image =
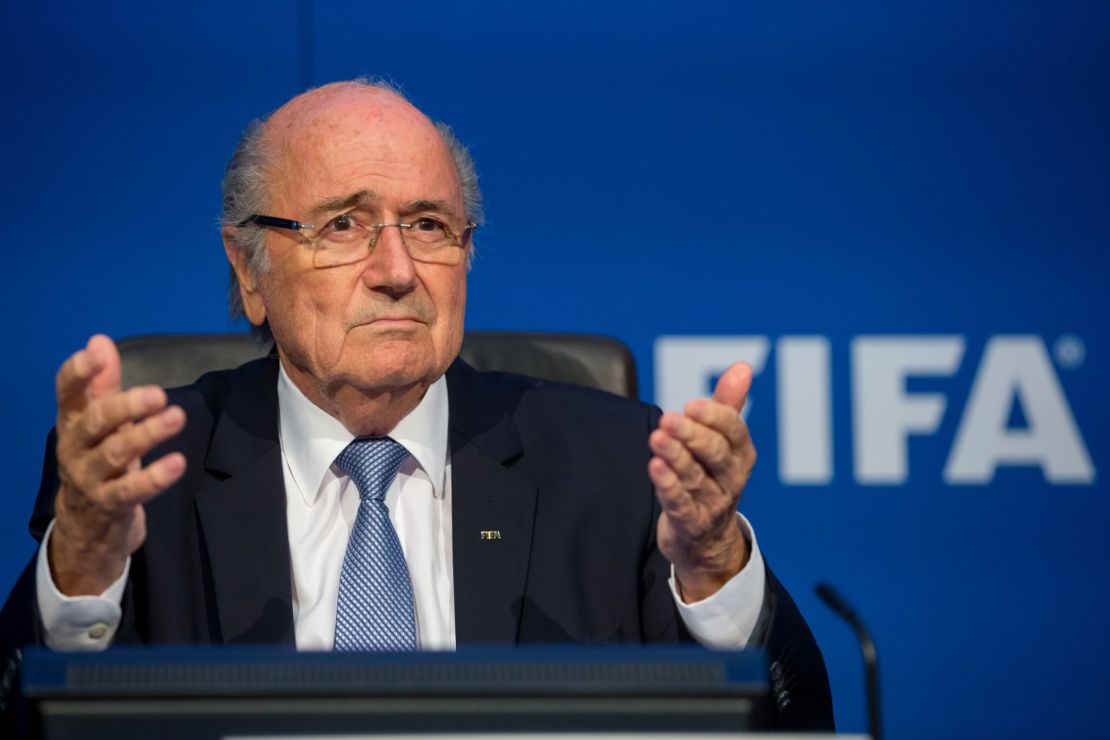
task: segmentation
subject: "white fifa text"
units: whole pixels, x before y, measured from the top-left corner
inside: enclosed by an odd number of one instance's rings
[[[1042,338],[1031,335],[1000,335],[989,338],[977,367],[941,476],[946,483],[957,485],[989,485],[1000,466],[1038,466],[1049,484],[1092,484],[1097,473]],[[965,355],[965,339],[957,334],[853,337],[850,346],[850,381],[853,476],[861,484],[896,485],[905,483],[910,473],[909,437],[937,433],[949,399],[940,392],[911,392],[906,388],[909,378],[949,378],[959,370]],[[825,336],[783,336],[774,341],[779,478],[787,484],[824,485],[834,478],[833,415],[830,342]],[[678,410],[689,399],[705,395],[711,381],[735,360],[749,363],[758,377],[772,352],[772,340],[761,336],[660,336],[655,343],[655,401],[666,410]],[[1015,404],[1020,406],[1025,424],[1012,429],[1008,421]]]

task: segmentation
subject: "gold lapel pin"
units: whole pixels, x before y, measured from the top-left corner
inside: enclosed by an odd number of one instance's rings
[[[481,530],[480,533],[480,538],[483,540],[501,540],[501,534],[499,530]]]

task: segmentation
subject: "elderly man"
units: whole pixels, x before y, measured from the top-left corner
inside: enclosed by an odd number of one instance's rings
[[[456,644],[557,641],[671,642],[692,638],[716,647],[764,644],[774,664],[778,726],[831,727],[831,706],[821,654],[789,597],[766,569],[750,529],[735,508],[756,456],[740,411],[751,381],[750,368],[737,364],[723,373],[712,398],[692,401],[682,413],[669,413],[586,389],[476,372],[460,361],[468,263],[481,205],[472,162],[446,126],[436,126],[391,88],[359,81],[328,85],[300,95],[246,132],[225,175],[223,239],[233,274],[233,301],[255,328],[275,341],[276,356],[202,378],[189,388],[120,390],[120,358],[109,338],[97,336],[64,363],[57,376],[56,459],[49,456],[32,527],[45,541],[4,609],[6,648],[31,641],[68,649],[102,649],[110,643],[293,643],[301,649],[455,648]]]

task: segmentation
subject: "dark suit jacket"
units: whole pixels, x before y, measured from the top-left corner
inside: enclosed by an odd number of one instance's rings
[[[655,527],[659,509],[647,473],[647,437],[658,421],[658,409],[597,391],[502,374],[480,373],[458,360],[448,372],[456,632],[458,644],[561,642],[675,642],[690,638],[676,612],[667,583],[669,566],[656,548]],[[189,417],[185,431],[150,457],[175,449],[185,453],[189,468],[182,479],[147,505],[148,538],[133,558],[117,643],[294,643],[284,485],[278,436],[277,361],[271,357],[203,377],[194,385],[169,391],[171,402],[182,406]],[[757,636],[772,662],[775,692],[770,722],[779,727],[832,727],[832,709],[825,667],[815,641],[786,591],[768,572],[769,591]],[[12,592],[2,618],[5,659],[20,645],[40,642],[32,564]],[[40,539],[53,514],[53,498],[58,485],[51,438],[31,530]],[[482,539],[481,531],[499,530],[501,539]]]

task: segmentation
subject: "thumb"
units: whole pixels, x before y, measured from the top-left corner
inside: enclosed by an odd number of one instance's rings
[[[713,400],[729,406],[738,412],[742,409],[751,386],[753,374],[751,366],[743,362],[737,362],[728,367],[719,378],[713,393]]]
[[[86,392],[88,399],[97,398],[121,390],[121,361],[117,347],[110,338],[102,334],[97,334],[90,338],[86,348],[93,357],[95,362],[100,368],[89,382]]]

